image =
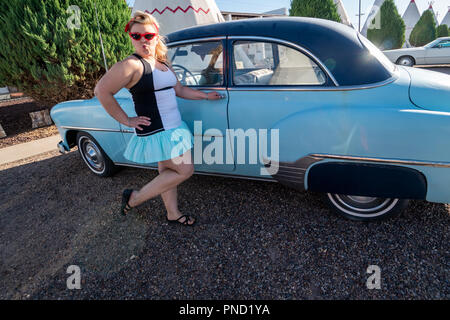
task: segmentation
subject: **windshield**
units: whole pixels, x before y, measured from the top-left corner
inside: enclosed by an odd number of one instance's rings
[[[434,46],[442,39],[436,39],[429,43],[424,46],[425,47],[429,48]]]
[[[384,55],[382,51],[381,51],[369,40],[362,35],[362,34],[358,33],[358,36],[363,45],[365,46],[372,56],[373,56],[383,65],[385,69],[391,73],[395,71],[396,70],[396,66]]]

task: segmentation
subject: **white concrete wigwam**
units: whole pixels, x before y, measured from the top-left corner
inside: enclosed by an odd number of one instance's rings
[[[419,20],[421,16],[416,3],[415,0],[410,0],[410,2],[402,18],[403,18],[405,25],[405,41],[409,42],[409,38],[413,29]]]
[[[375,0],[375,1],[370,12],[364,25],[360,33],[367,37],[367,31],[369,28],[369,27],[373,28],[377,26],[373,25],[372,26],[372,22],[376,17],[381,7],[385,0]]]
[[[156,18],[160,24],[160,33],[163,35],[192,26],[221,22],[225,21],[214,0],[136,0],[133,7],[132,14],[137,10],[145,11],[146,10]]]
[[[436,26],[438,26],[439,25],[436,14],[433,8],[433,5],[434,1],[432,1],[429,3],[429,7],[428,10],[430,10],[432,12],[433,16]]]
[[[338,13],[340,16],[342,23],[348,25],[348,26],[352,26],[352,24],[350,20],[346,10],[341,0],[334,0],[335,5],[336,3]]]
[[[450,5],[447,13],[441,22],[441,25],[445,24],[446,25],[449,27],[450,27]]]

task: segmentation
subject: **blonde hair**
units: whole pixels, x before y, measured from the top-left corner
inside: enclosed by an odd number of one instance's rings
[[[149,13],[138,10],[133,14],[133,17],[128,23],[125,29],[125,32],[129,32],[132,28],[133,25],[137,23],[142,24],[148,24],[153,25],[158,33],[159,37],[158,38],[158,42],[155,49],[155,58],[160,62],[164,63],[168,63],[167,55],[168,49],[164,41],[164,37],[159,35],[159,24],[157,20]]]

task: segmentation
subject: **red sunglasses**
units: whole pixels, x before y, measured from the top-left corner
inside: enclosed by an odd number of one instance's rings
[[[143,33],[143,34],[136,32],[132,32],[134,33],[129,33],[130,37],[133,39],[138,41],[143,37],[147,40],[151,40],[158,34],[154,33]]]

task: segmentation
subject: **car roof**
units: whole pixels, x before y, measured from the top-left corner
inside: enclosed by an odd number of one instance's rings
[[[167,35],[167,44],[185,40],[224,36],[250,36],[269,37],[291,42],[306,49],[318,58],[329,70],[340,85],[364,85],[384,81],[392,76],[375,57],[371,55],[358,38],[358,33],[354,29],[343,24],[323,19],[299,17],[282,17],[278,18],[259,18],[247,19],[190,27]]]

